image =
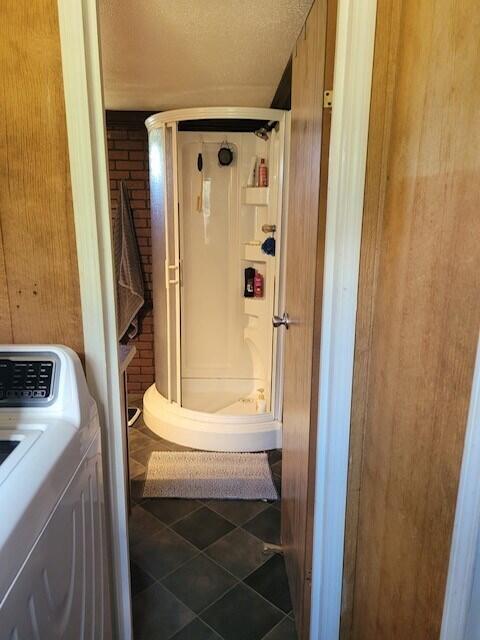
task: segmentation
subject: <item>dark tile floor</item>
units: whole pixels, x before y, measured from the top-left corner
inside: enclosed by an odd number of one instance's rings
[[[283,558],[279,555],[263,553],[263,542],[280,543],[280,502],[165,499],[142,499],[145,466],[152,451],[184,449],[157,437],[139,419],[129,432],[130,465],[132,508],[129,524],[130,535],[131,579],[135,640],[297,640]],[[281,468],[281,451],[271,451],[269,457],[276,486],[280,488]]]

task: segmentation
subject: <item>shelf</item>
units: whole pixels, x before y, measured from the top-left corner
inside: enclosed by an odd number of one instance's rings
[[[263,206],[268,206],[269,200],[269,187],[243,187],[243,197],[244,203],[248,205]]]
[[[244,298],[244,310],[245,314],[258,317],[266,313],[266,301],[265,296],[261,297],[254,297]]]
[[[260,244],[256,245],[257,244],[252,244],[244,243],[244,260],[255,262],[266,262],[267,256],[262,250]]]

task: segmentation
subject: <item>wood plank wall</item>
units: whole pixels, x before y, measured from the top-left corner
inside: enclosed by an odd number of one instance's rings
[[[475,0],[437,0],[386,0],[378,5],[357,324],[341,638],[359,640],[433,640],[439,637],[457,489],[480,318],[480,54],[479,50],[480,6]]]
[[[0,343],[63,343],[82,354],[83,342],[76,248],[71,194],[57,8],[56,0],[18,0],[3,3],[0,24],[0,128]]]

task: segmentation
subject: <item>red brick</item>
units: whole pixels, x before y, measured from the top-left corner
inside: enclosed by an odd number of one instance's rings
[[[108,154],[109,159],[112,160],[125,160],[129,159],[129,152],[126,150],[110,150]]]
[[[148,172],[147,170],[139,171],[136,170],[131,172],[131,178],[134,179],[140,179],[144,180],[148,179]]]
[[[124,161],[120,160],[115,162],[117,171],[118,170],[133,171],[137,170],[141,170],[143,167],[143,163],[139,161],[124,160]]]
[[[145,128],[137,129],[133,129],[128,132],[128,137],[133,140],[138,139],[147,141],[148,137],[146,126]]]
[[[133,190],[138,189],[144,190],[146,189],[146,185],[144,180],[131,180],[131,179],[126,181],[126,184],[129,190]]]
[[[117,140],[127,140],[127,131],[123,130],[107,129],[107,137],[108,139]]]
[[[143,367],[141,368],[142,374],[148,375],[152,376],[155,372],[155,370],[153,366],[149,366],[147,367]]]
[[[136,160],[141,160],[146,161],[148,157],[147,152],[146,150],[136,150],[132,151],[128,152],[129,159]]]
[[[139,140],[124,140],[120,141],[115,141],[115,149],[132,150],[139,150],[146,151],[146,145],[143,141]]]
[[[129,375],[139,374],[141,372],[141,368],[139,366],[135,366],[131,365],[129,367],[128,365],[127,371]]]
[[[139,200],[131,199],[130,202],[131,207],[134,209],[145,209],[146,203],[146,201],[144,200]]]
[[[152,381],[153,377],[152,375],[140,374],[139,373],[136,377],[136,380],[138,380],[141,382],[148,382]]]
[[[113,179],[121,180],[126,179],[130,177],[130,172],[128,171],[122,170],[124,171],[120,171],[117,169],[113,171],[110,171],[110,178]]]
[[[151,216],[151,212],[149,207],[147,205],[146,207],[140,208],[136,208],[134,212],[134,214],[137,219],[141,219],[145,220],[150,221]]]
[[[149,196],[146,191],[146,190],[142,189],[144,190],[133,190],[131,194],[132,198],[135,199],[141,199],[146,200]]]

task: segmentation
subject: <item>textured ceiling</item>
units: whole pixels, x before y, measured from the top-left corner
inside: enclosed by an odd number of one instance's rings
[[[104,80],[106,108],[123,109],[162,110],[181,107],[210,106],[269,106],[283,71],[313,0],[99,0]]]

